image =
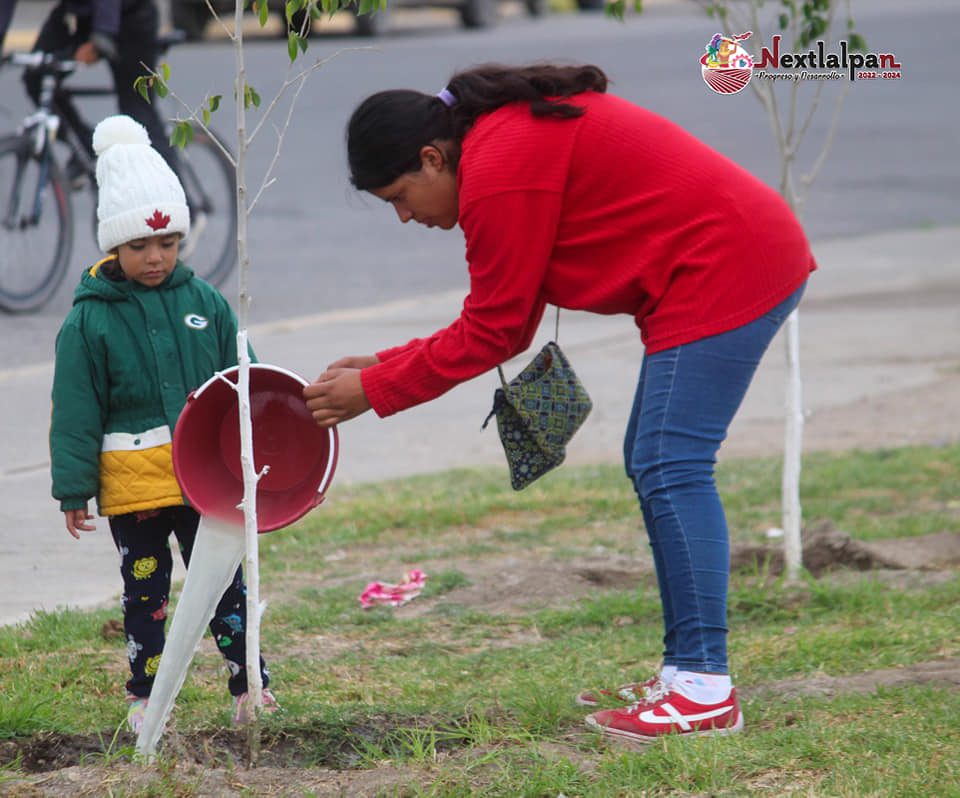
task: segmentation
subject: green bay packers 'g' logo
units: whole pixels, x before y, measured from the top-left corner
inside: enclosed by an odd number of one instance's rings
[[[190,328],[200,330],[204,329],[208,326],[209,322],[206,318],[197,314],[191,313],[184,316],[184,323]]]

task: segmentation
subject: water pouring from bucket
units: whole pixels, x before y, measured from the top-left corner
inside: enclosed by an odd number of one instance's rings
[[[214,375],[190,395],[175,428],[173,439],[173,465],[183,493],[202,518],[182,592],[172,622],[137,743],[137,753],[152,756],[196,648],[224,590],[240,563],[245,550],[244,515],[240,506],[244,495],[237,386],[239,368],[235,367]],[[267,364],[250,364],[249,388],[255,470],[261,475],[256,490],[257,528],[261,534],[290,525],[322,502],[335,472],[339,445],[336,428],[317,428],[301,396],[307,381],[292,372]]]

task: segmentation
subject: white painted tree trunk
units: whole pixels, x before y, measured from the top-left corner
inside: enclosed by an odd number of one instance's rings
[[[238,392],[242,474],[244,487],[243,506],[246,550],[245,567],[247,594],[246,656],[249,706],[254,718],[248,733],[248,749],[250,764],[256,765],[259,753],[259,715],[262,704],[262,680],[260,670],[260,643],[261,605],[259,591],[259,550],[256,494],[259,477],[255,469],[249,387],[250,361],[247,340],[247,326],[249,303],[247,280],[249,268],[247,241],[248,199],[246,181],[246,159],[248,144],[246,125],[247,84],[243,42],[243,24],[244,4],[242,0],[236,0],[234,20],[235,86],[237,144],[236,171],[237,193],[237,236],[239,281],[238,334]]]
[[[784,533],[784,553],[786,577],[788,581],[797,581],[802,565],[802,510],[800,500],[800,480],[802,460],[804,417],[802,399],[802,385],[799,348],[799,310],[794,310],[785,322],[787,376],[785,395],[785,441],[782,480],[782,522]]]
[[[800,82],[794,82],[786,96],[786,103],[782,106],[771,82],[753,80],[750,87],[766,111],[780,156],[780,192],[799,219],[809,189],[826,160],[839,124],[840,115],[850,83],[845,84],[838,98],[832,120],[809,171],[794,181],[794,169],[800,145],[819,106],[821,94],[827,82],[819,81],[809,105],[805,110],[798,105]],[[799,350],[799,313],[794,310],[785,323],[787,375],[785,389],[785,442],[781,491],[785,570],[787,581],[797,581],[802,567],[802,510],[800,500],[800,482],[804,421]],[[769,38],[763,33],[760,12],[765,0],[737,3],[732,0],[696,0],[697,4],[710,15],[720,19],[727,37],[749,30],[753,32],[755,42],[765,42]],[[833,28],[837,13],[842,6],[848,26],[852,26],[851,0],[829,0],[825,28],[820,35],[826,39]],[[789,39],[797,41],[801,21],[811,9],[799,9],[795,3],[788,3],[780,10],[787,19]]]

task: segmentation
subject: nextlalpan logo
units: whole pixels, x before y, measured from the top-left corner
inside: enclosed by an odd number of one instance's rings
[[[705,48],[706,52],[700,59],[702,77],[709,88],[720,94],[734,94],[744,89],[752,79],[776,81],[825,80],[901,80],[901,64],[892,53],[865,53],[852,51],[847,40],[839,40],[839,52],[827,52],[825,42],[817,39],[814,47],[803,53],[781,53],[781,34],[772,36],[772,48],[762,47],[759,60],[755,60],[741,44],[752,36],[752,30],[731,38],[715,33]]]

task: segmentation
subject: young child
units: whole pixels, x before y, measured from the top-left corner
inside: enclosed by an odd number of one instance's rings
[[[175,534],[185,565],[189,562],[200,518],[183,498],[172,466],[172,432],[189,393],[218,371],[237,364],[237,321],[225,298],[177,259],[179,244],[191,227],[184,192],[175,174],[151,145],[145,128],[125,115],[102,120],[93,134],[97,160],[99,246],[109,255],[82,274],[73,305],[57,336],[50,440],[54,499],[59,499],[68,532],[79,540],[81,531],[94,531],[87,500],[96,496],[100,515],[108,517],[112,537],[121,556],[122,604],[131,678],[126,682],[129,728],[139,733],[164,644],[172,564],[169,536]],[[246,598],[241,568],[221,599],[209,627],[230,671],[228,686],[234,702],[233,719],[238,725],[250,720],[245,655]],[[275,697],[263,690],[263,710],[277,710]],[[264,661],[260,662],[264,687],[270,682]]]

